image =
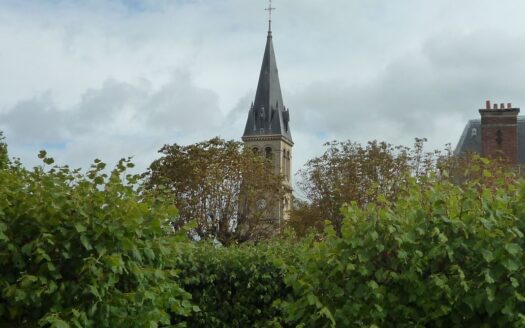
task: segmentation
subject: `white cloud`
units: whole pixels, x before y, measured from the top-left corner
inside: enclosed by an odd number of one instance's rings
[[[11,153],[31,166],[39,149],[47,148],[62,162],[85,167],[95,156],[111,162],[132,154],[142,170],[157,156],[156,151],[165,143],[191,143],[215,136],[240,139],[249,107],[254,95],[266,36],[265,1],[227,0],[223,1],[93,0],[86,1],[42,0],[23,1],[4,0],[0,6],[0,128],[6,131]],[[525,28],[521,16],[525,8],[525,2],[517,0],[438,0],[430,2],[413,0],[387,1],[381,0],[359,1],[335,0],[325,4],[314,0],[276,2],[273,34],[285,104],[291,110],[291,126],[294,139],[294,168],[298,170],[307,159],[322,152],[322,142],[332,139],[364,141],[375,139],[409,145],[416,136],[429,138],[431,147],[441,147],[448,142],[455,144],[467,119],[477,117],[477,109],[487,99],[525,105],[523,90],[525,62],[523,58]]]
[[[121,157],[134,156],[143,169],[154,159],[153,154],[165,143],[177,142],[188,143],[200,137],[214,137],[222,118],[218,109],[217,96],[214,92],[194,86],[189,72],[178,72],[164,85],[154,89],[146,79],[133,83],[111,80],[105,81],[101,87],[87,90],[80,98],[80,102],[69,107],[61,108],[56,106],[50,94],[22,101],[0,115],[0,128],[6,131],[11,149],[18,156],[24,158],[28,145],[34,145],[34,150],[49,147],[55,152],[60,160],[70,159],[75,165],[84,166],[93,159],[102,157],[115,162]],[[24,148],[24,155],[18,153],[18,147]]]

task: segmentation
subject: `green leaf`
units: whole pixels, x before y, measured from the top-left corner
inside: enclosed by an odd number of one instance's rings
[[[20,286],[25,288],[29,286],[33,283],[37,281],[38,281],[38,277],[31,275],[24,275],[20,280]]]
[[[310,293],[308,294],[307,295],[307,300],[309,305],[315,305],[317,301],[317,299],[314,294]]]
[[[489,269],[484,271],[485,281],[486,283],[491,284],[495,283],[495,281],[490,273]]]
[[[490,250],[484,249],[481,250],[482,254],[482,255],[486,262],[492,262],[494,259],[493,253]]]
[[[335,319],[330,311],[327,307],[323,307],[318,313],[325,317],[329,319],[331,323],[331,326],[334,327],[336,326],[336,322]]]
[[[489,302],[493,302],[495,299],[495,293],[494,288],[488,287],[485,289],[486,293],[487,299]]]
[[[83,245],[85,249],[89,251],[93,249],[92,245],[91,244],[84,233],[80,237],[81,244]]]
[[[519,302],[525,303],[525,296],[517,292],[514,292],[514,295]]]
[[[77,232],[81,233],[86,231],[87,229],[84,225],[80,223],[77,223],[74,225]]]
[[[522,249],[518,244],[512,243],[508,244],[507,244],[504,246],[507,252],[511,255],[516,255],[521,253],[522,251]]]
[[[60,319],[56,319],[51,323],[51,327],[54,328],[70,328],[70,325],[66,322]]]
[[[368,282],[368,285],[370,289],[375,290],[379,288],[379,285],[374,281],[372,280]]]
[[[513,260],[509,259],[503,262],[503,266],[509,270],[509,271],[513,272],[518,270],[519,269],[519,265]]]

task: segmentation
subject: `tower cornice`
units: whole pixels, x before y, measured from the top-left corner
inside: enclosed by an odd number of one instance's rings
[[[251,141],[273,141],[278,140],[282,141],[291,146],[295,145],[294,144],[293,141],[290,140],[279,134],[275,134],[273,135],[261,135],[243,136],[242,139],[244,142]]]

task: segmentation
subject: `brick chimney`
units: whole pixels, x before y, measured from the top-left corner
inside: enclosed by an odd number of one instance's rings
[[[480,109],[479,112],[481,116],[481,137],[482,145],[481,149],[483,157],[501,158],[505,159],[510,164],[518,164],[518,142],[517,119],[520,108],[513,108],[511,103],[503,104],[495,104],[491,108],[491,102],[487,99],[485,109]]]

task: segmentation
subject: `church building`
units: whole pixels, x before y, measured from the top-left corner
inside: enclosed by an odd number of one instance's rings
[[[525,164],[525,117],[519,115],[520,109],[512,106],[512,103],[493,104],[487,99],[485,108],[479,109],[480,119],[474,119],[469,121],[466,125],[454,153],[457,155],[470,152],[478,153],[485,157],[491,158],[502,158],[512,165]]]
[[[291,207],[292,151],[293,144],[290,126],[290,117],[289,110],[284,106],[272,38],[271,21],[271,11],[275,8],[267,8],[270,14],[268,34],[256,92],[254,100],[249,110],[246,125],[242,139],[245,144],[256,152],[272,161],[274,172],[284,177],[284,184],[288,191],[279,208],[274,211],[275,218],[280,222],[288,219]]]

